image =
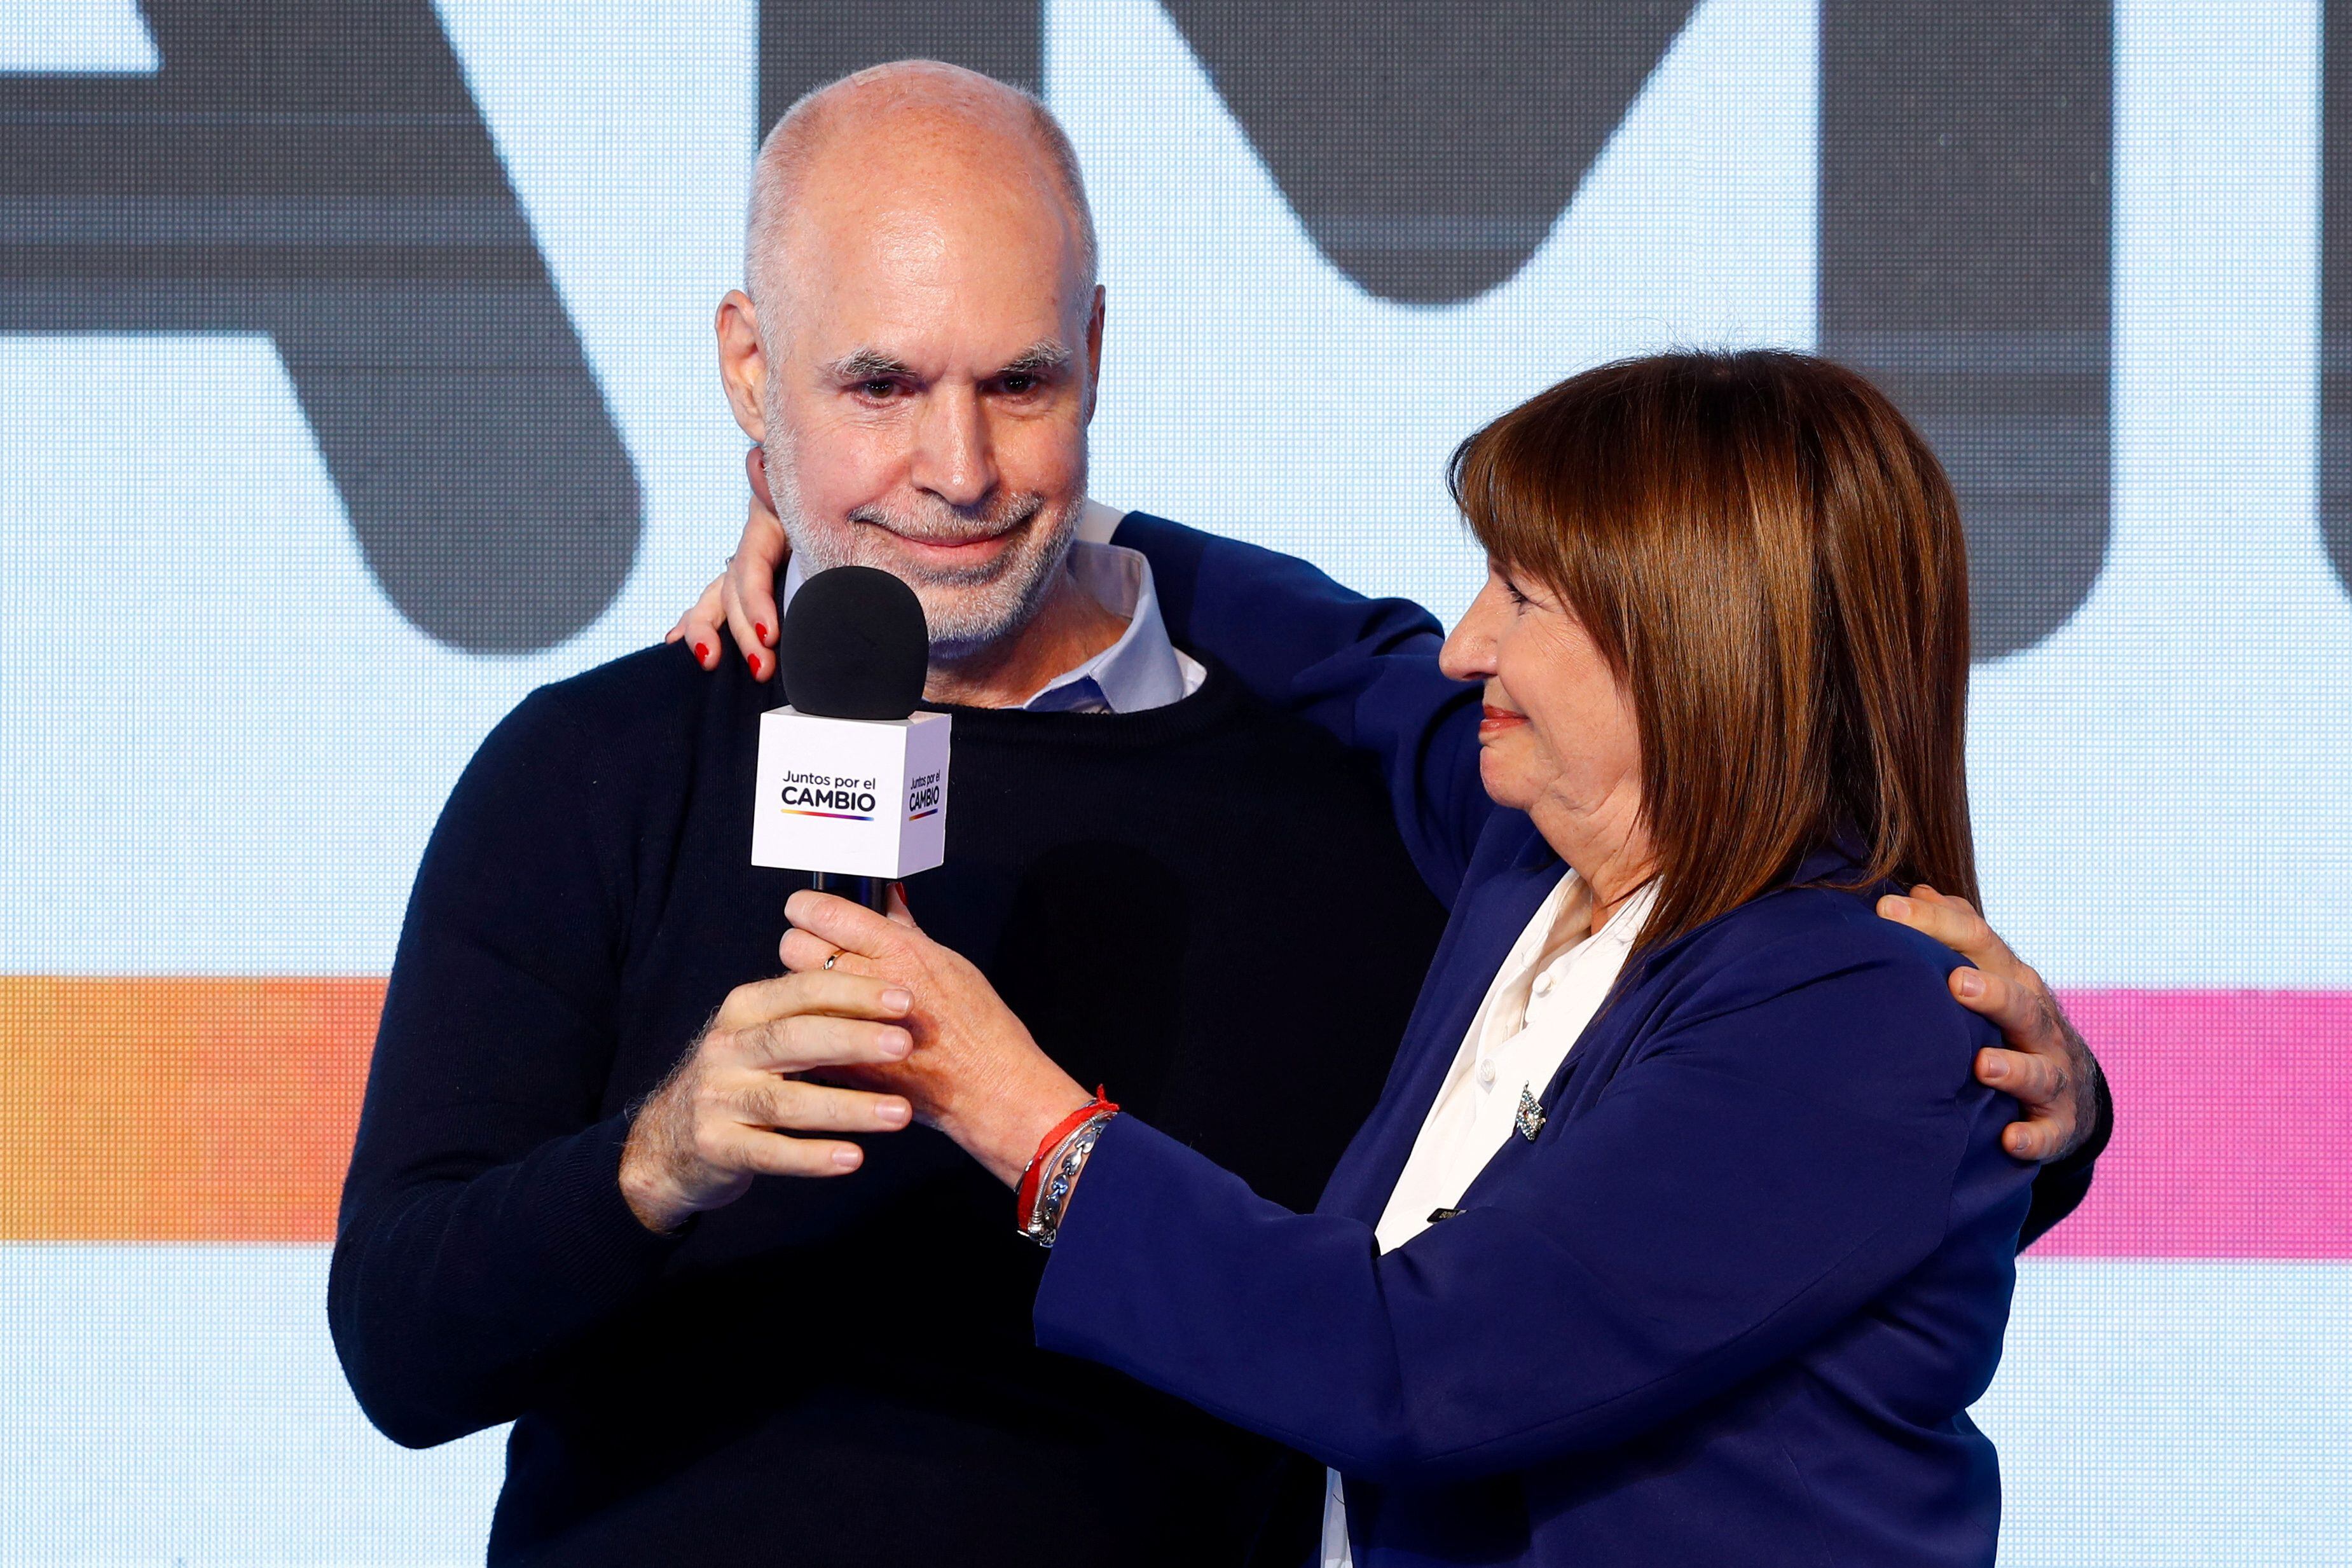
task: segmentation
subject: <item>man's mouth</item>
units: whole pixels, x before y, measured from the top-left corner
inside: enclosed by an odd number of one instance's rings
[[[987,561],[1002,551],[1016,530],[1009,529],[992,533],[950,538],[937,538],[899,533],[885,525],[873,525],[890,534],[898,545],[923,561],[951,566],[975,564]]]
[[[941,532],[903,527],[898,521],[876,511],[852,511],[851,521],[889,535],[893,542],[920,562],[946,568],[982,566],[1003,552],[1038,513],[1039,508],[1033,506],[1020,510],[1000,522],[975,529]]]

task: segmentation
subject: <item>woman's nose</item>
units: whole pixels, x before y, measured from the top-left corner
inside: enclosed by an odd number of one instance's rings
[[[1451,679],[1463,681],[1486,679],[1495,672],[1492,639],[1474,633],[1466,620],[1448,636],[1441,650],[1441,669]]]
[[[1482,680],[1495,673],[1495,638],[1490,623],[1491,584],[1480,592],[1446,638],[1441,651],[1441,668],[1445,676],[1457,680]]]

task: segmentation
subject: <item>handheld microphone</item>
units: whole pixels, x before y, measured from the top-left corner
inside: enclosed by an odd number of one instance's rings
[[[756,866],[811,871],[814,886],[886,913],[887,883],[943,862],[950,716],[913,710],[921,698],[929,659],[928,630],[919,600],[901,580],[873,567],[842,566],[815,574],[802,584],[782,617],[775,651],[786,705],[761,714],[751,860]]]

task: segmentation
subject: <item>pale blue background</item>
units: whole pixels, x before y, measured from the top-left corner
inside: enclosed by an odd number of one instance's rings
[[[432,642],[399,617],[366,573],[272,344],[263,336],[0,338],[0,972],[37,973],[382,973],[418,850],[456,772],[487,728],[528,689],[656,639],[729,550],[740,520],[740,444],[718,392],[709,318],[739,273],[742,178],[755,137],[750,5],[442,2],[438,8],[643,481],[647,523],[635,574],[602,620],[545,655],[476,658]],[[2315,516],[2319,16],[2311,0],[2124,0],[2116,22],[2114,534],[2105,573],[2075,619],[2039,647],[1977,672],[1971,780],[1992,913],[2022,952],[2070,985],[2352,989],[2341,910],[2352,868],[2352,605],[2323,558]],[[1081,149],[1101,228],[1111,311],[1094,493],[1310,556],[1352,584],[1457,611],[1476,572],[1438,478],[1444,452],[1479,420],[1585,363],[1671,342],[1812,342],[1816,17],[1806,0],[1706,0],[1540,251],[1491,294],[1452,307],[1398,306],[1370,298],[1324,263],[1152,0],[1058,0],[1048,10],[1046,94]],[[497,1433],[412,1456],[366,1428],[332,1363],[320,1248],[0,1246],[0,1563],[414,1563],[478,1562],[499,1462]],[[1982,1415],[2002,1448],[2011,1506],[2004,1562],[2037,1565],[2352,1563],[2352,1271],[2338,1264],[2027,1262],[2005,1370]],[[4,0],[0,70],[152,70],[154,53],[129,1]],[[163,654],[169,670],[126,710],[121,664]]]

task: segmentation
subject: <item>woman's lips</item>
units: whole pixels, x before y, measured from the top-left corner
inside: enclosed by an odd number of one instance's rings
[[[1482,717],[1479,728],[1479,734],[1482,741],[1489,740],[1526,723],[1526,714],[1490,704],[1482,704]]]

